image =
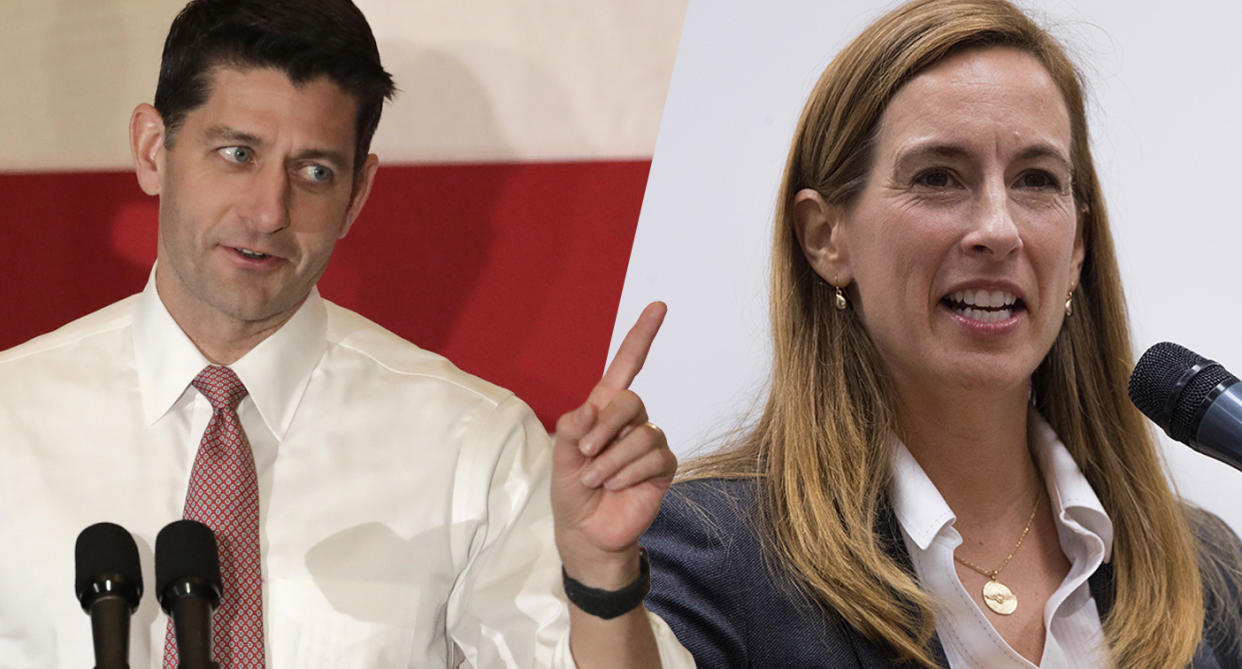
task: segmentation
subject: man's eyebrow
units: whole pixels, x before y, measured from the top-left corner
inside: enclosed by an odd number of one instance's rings
[[[338,167],[343,169],[349,166],[349,162],[346,158],[345,154],[339,151],[327,149],[308,149],[298,153],[290,158],[293,160],[300,161],[312,160],[310,161],[321,161],[331,163]]]
[[[221,125],[208,127],[204,132],[204,136],[210,140],[233,142],[253,147],[258,147],[264,144],[263,140],[259,136],[227,126]]]

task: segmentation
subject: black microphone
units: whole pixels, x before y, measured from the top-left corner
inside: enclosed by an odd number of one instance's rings
[[[130,617],[138,606],[143,590],[143,585],[137,547],[130,533],[120,526],[112,523],[102,522],[86,527],[78,536],[75,543],[75,593],[84,611],[90,615],[96,669],[129,669],[128,659]]]
[[[1219,364],[1174,343],[1162,342],[1151,347],[1140,358],[1130,378],[1129,395],[1133,403],[1173,439],[1188,445],[1198,451],[1242,470],[1242,386],[1237,385],[1239,380]]]
[[[200,522],[189,520],[178,520],[166,525],[157,536],[155,557],[157,597],[162,608],[172,619],[181,669],[218,669],[218,665],[211,661],[211,615],[220,602],[222,587],[216,540],[210,528]]]

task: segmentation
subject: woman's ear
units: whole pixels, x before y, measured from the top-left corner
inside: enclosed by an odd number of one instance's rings
[[[844,287],[852,283],[853,275],[849,263],[848,250],[842,225],[843,211],[841,207],[827,203],[819,193],[813,189],[806,188],[799,191],[794,195],[793,214],[796,235],[807,261],[820,277],[833,286]]]
[[[1079,209],[1076,226],[1075,240],[1071,258],[1070,286],[1075,288],[1079,284],[1082,266],[1085,259],[1087,241],[1085,228],[1087,217],[1090,212],[1089,205],[1083,204]]]

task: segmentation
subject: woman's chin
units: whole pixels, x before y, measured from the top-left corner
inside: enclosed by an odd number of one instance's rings
[[[985,402],[1002,401],[1014,397],[1021,397],[1024,402],[1029,392],[1030,379],[1035,366],[1023,364],[1021,357],[1009,352],[986,352],[972,351],[943,360],[922,377],[924,381],[918,391],[941,397],[958,395],[973,402]]]

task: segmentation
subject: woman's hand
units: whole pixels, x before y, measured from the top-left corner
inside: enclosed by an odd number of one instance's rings
[[[628,388],[642,366],[667,310],[666,304],[655,302],[646,307],[621,344],[611,364],[584,404],[559,418],[556,429],[551,490],[557,547],[567,573],[582,584],[607,590],[616,590],[636,580],[639,570],[637,540],[654,519],[675,472],[677,462],[662,431],[650,422],[641,399]]]

